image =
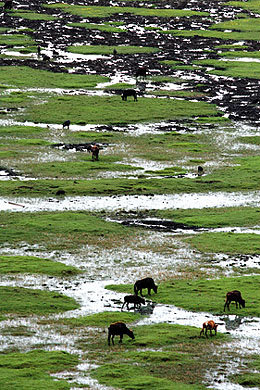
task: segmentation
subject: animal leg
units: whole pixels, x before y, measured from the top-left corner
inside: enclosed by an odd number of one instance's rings
[[[120,338],[119,343],[122,343],[123,335],[120,335]]]

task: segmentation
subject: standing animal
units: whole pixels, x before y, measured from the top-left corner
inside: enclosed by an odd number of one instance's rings
[[[131,339],[135,339],[135,337],[132,331],[128,328],[127,327],[125,323],[119,321],[119,322],[112,323],[108,328],[108,345],[110,345],[110,340],[112,337],[112,343],[114,346],[114,337],[117,335],[121,336],[120,337],[119,343],[122,343],[123,336],[124,334],[128,335]]]
[[[121,311],[126,303],[127,309],[128,311],[129,309],[129,303],[133,303],[134,305],[134,309],[136,309],[136,307],[140,308],[141,306],[141,304],[145,304],[145,299],[142,298],[136,295],[128,295],[124,297],[124,302],[121,309]]]
[[[241,293],[240,291],[236,290],[229,292],[226,295],[226,300],[224,306],[224,312],[226,307],[230,310],[230,304],[233,300],[236,304],[236,308],[238,308],[238,302],[239,304],[239,308],[241,308],[241,305],[244,309],[245,307],[245,300],[242,298]]]
[[[127,97],[129,96],[133,96],[134,97],[134,101],[137,101],[137,92],[133,89],[127,89],[125,90],[124,90],[121,96],[123,101],[127,101]]]
[[[92,161],[96,160],[97,162],[99,158],[99,153],[100,149],[98,145],[96,143],[92,145],[91,146],[90,151],[92,154]]]
[[[135,75],[137,79],[139,76],[145,78],[147,74],[147,68],[145,67],[141,67],[137,68]]]
[[[7,10],[11,10],[13,8],[13,4],[12,0],[5,0],[4,5],[4,11]]]
[[[212,336],[212,330],[216,331],[215,332],[215,336],[217,334],[217,330],[218,324],[216,324],[213,320],[209,320],[209,321],[204,322],[202,326],[201,333],[200,331],[200,336],[205,333],[206,337],[208,337],[207,333],[208,329],[210,332],[210,336]]]
[[[158,286],[156,286],[153,279],[149,277],[147,278],[146,278],[136,281],[134,285],[134,291],[135,295],[138,295],[139,290],[140,291],[140,295],[143,296],[142,293],[142,289],[147,288],[148,290],[148,295],[151,295],[151,290],[152,288],[154,292],[157,293]]]
[[[66,120],[63,124],[62,127],[63,125],[63,129],[65,129],[65,126],[69,131],[70,123],[71,123],[70,120]]]
[[[198,166],[198,176],[202,176],[204,172],[203,167],[202,166]]]

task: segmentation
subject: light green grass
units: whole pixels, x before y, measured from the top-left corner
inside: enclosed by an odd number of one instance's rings
[[[0,274],[15,274],[22,273],[43,274],[55,276],[64,277],[78,274],[82,271],[74,267],[63,264],[59,262],[54,261],[38,257],[28,256],[4,256],[0,255]]]
[[[208,16],[208,12],[200,12],[187,10],[165,9],[144,8],[126,7],[112,6],[114,7],[100,6],[84,6],[72,5],[60,3],[44,5],[45,7],[50,8],[60,9],[65,12],[80,16],[84,18],[88,18],[92,17],[99,18],[103,18],[108,17],[115,14],[130,13],[134,15],[151,17],[153,16],[165,18],[179,17],[200,16]]]
[[[0,78],[0,83],[13,87],[21,87],[48,88],[94,88],[99,82],[103,82],[108,81],[108,78],[102,76],[94,75],[84,75],[64,73],[56,73],[42,70],[34,69],[29,67],[19,66],[5,66],[1,67]]]
[[[6,35],[0,34],[0,45],[4,45],[23,46],[32,45],[35,43],[33,39],[29,36],[24,34],[10,34]],[[2,77],[2,69],[6,68],[5,67],[1,67],[1,75]],[[1,82],[1,77],[0,79]]]
[[[259,32],[257,31],[245,31],[239,32],[233,31],[229,32],[214,30],[168,30],[166,31],[160,31],[161,34],[170,34],[174,36],[192,37],[197,36],[205,38],[215,38],[225,40],[234,40],[238,41],[243,40],[254,40],[258,41],[259,39]]]
[[[255,316],[260,317],[260,291],[256,288],[260,281],[260,276],[244,276],[242,277],[226,277],[212,280],[204,279],[193,280],[181,279],[176,278],[165,282],[158,283],[158,290],[157,294],[152,293],[150,299],[158,303],[168,304],[183,308],[186,310],[197,312],[207,312],[215,314],[223,314],[226,292],[234,290],[240,290],[246,302],[246,308],[236,309],[235,304],[231,302],[230,309],[230,313],[243,316]],[[129,293],[133,293],[133,285],[109,285],[105,288],[115,291]],[[143,290],[144,297],[148,297],[147,290]]]
[[[73,53],[88,54],[107,55],[112,54],[114,49],[116,49],[117,53],[120,54],[131,54],[150,53],[154,53],[159,51],[159,49],[151,47],[145,46],[119,46],[97,45],[76,45],[74,46],[69,46],[67,49],[68,51]]]
[[[198,102],[182,100],[166,99],[153,99],[140,97],[137,102],[129,98],[128,101],[122,101],[121,96],[112,96],[104,97],[82,95],[78,96],[72,96],[50,97],[47,103],[29,107],[22,115],[23,119],[28,121],[48,123],[63,123],[64,119],[69,117],[72,123],[114,124],[144,122],[156,122],[162,120],[169,120],[179,118],[184,118],[204,116],[218,116],[220,115],[215,105],[210,104],[203,102]]]
[[[63,351],[50,351],[37,350],[25,353],[18,353],[0,354],[0,386],[2,389],[15,390],[27,390],[31,389],[44,390],[48,387],[48,390],[68,390],[72,387],[67,381],[58,379],[50,375],[61,371],[72,370],[79,362],[78,357]]]
[[[18,17],[23,19],[34,20],[41,20],[50,21],[57,20],[57,18],[51,15],[38,13],[30,11],[14,11],[9,14],[14,17]]]
[[[71,27],[78,27],[87,29],[92,30],[96,30],[103,31],[111,33],[122,33],[124,30],[120,28],[103,24],[85,23],[69,23],[68,26]]]
[[[205,253],[215,253],[240,254],[247,254],[260,255],[260,247],[259,234],[247,233],[231,233],[203,233],[195,236],[191,238],[185,240],[198,250]]]
[[[24,316],[30,316],[33,314],[43,316],[50,315],[48,314],[62,312],[79,308],[79,304],[74,299],[61,294],[57,292],[51,292],[33,289],[14,287],[9,287],[1,286],[0,289],[1,299],[0,314],[4,315],[8,314]]]

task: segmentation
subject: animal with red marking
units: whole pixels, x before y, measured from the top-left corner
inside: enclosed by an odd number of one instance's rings
[[[145,304],[145,299],[142,298],[136,295],[128,295],[124,297],[124,302],[121,309],[122,310],[126,303],[127,310],[129,310],[129,304],[132,303],[134,304],[134,309],[142,307],[141,306],[141,304]]]
[[[227,306],[228,310],[230,310],[230,304],[233,300],[236,304],[236,308],[238,308],[238,304],[239,304],[239,308],[245,308],[245,301],[242,297],[241,292],[237,290],[233,290],[233,291],[227,293],[226,296],[226,300],[224,306],[224,312]]]
[[[125,323],[119,321],[111,324],[108,329],[108,345],[110,345],[110,340],[112,337],[112,343],[114,346],[114,337],[117,335],[121,336],[120,337],[119,343],[122,343],[123,336],[124,334],[128,335],[131,339],[135,339],[135,337],[132,331],[128,328],[127,327]]]
[[[202,326],[201,332],[200,333],[200,337],[203,334],[205,334],[207,338],[208,337],[207,333],[209,329],[210,333],[210,336],[212,336],[212,332],[213,330],[215,331],[215,335],[217,334],[217,330],[218,324],[216,324],[213,320],[209,320],[209,321],[204,322]]]
[[[142,290],[146,288],[148,289],[148,295],[151,295],[151,290],[153,290],[156,294],[159,286],[155,285],[154,281],[152,278],[148,277],[149,278],[146,278],[136,281],[134,285],[134,291],[135,295],[138,295],[139,290],[140,291],[140,295],[143,296],[142,294]]]

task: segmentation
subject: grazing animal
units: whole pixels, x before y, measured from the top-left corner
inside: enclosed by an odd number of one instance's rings
[[[117,54],[117,50],[115,49],[113,49],[113,55],[116,56]]]
[[[147,68],[145,67],[141,67],[137,69],[135,75],[137,79],[139,76],[145,78],[147,74]]]
[[[137,101],[137,92],[133,89],[127,89],[125,90],[124,90],[121,96],[123,101],[127,101],[127,97],[129,96],[133,96],[134,97],[134,101]]]
[[[202,176],[204,172],[203,167],[202,166],[198,166],[198,176]]]
[[[100,149],[98,145],[96,144],[93,145],[92,144],[90,150],[92,154],[92,161],[94,161],[94,160],[98,161],[99,157],[99,153]]]
[[[156,286],[153,279],[149,277],[147,278],[146,278],[136,281],[134,285],[134,289],[135,295],[138,295],[139,290],[140,291],[140,295],[143,296],[142,293],[142,289],[147,288],[148,290],[148,295],[151,295],[151,290],[152,288],[154,292],[157,293],[158,286]]]
[[[110,340],[112,337],[112,343],[114,346],[114,336],[119,335],[120,337],[119,343],[122,343],[123,335],[125,334],[129,336],[130,338],[135,339],[135,337],[132,331],[128,328],[127,327],[125,323],[119,321],[119,322],[112,323],[108,328],[108,345],[110,345]]]
[[[245,307],[245,300],[242,298],[241,293],[240,291],[236,290],[229,292],[226,295],[226,300],[224,306],[224,312],[226,307],[230,310],[230,303],[233,301],[235,301],[236,305],[236,308],[238,308],[238,302],[239,304],[239,308],[241,308],[241,305],[244,309]]]
[[[133,303],[134,305],[134,309],[136,309],[136,307],[140,308],[141,306],[141,304],[145,304],[145,299],[142,298],[136,295],[128,295],[124,297],[124,302],[121,309],[121,311],[126,303],[127,309],[128,311],[129,309],[129,303]]]
[[[63,129],[65,129],[65,126],[69,131],[70,123],[71,123],[70,120],[66,120],[63,124],[62,127],[63,125]]]
[[[216,331],[215,332],[215,336],[217,334],[217,330],[218,324],[216,324],[213,320],[209,320],[209,321],[204,322],[202,326],[201,333],[200,331],[200,336],[205,333],[206,337],[208,337],[207,333],[208,329],[210,332],[210,336],[212,336],[212,330]]]
[[[13,7],[13,2],[10,0],[5,0],[4,5],[4,10],[11,10]]]

